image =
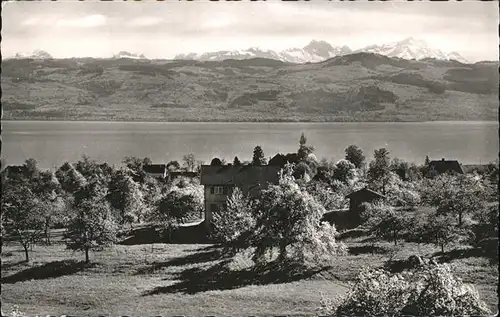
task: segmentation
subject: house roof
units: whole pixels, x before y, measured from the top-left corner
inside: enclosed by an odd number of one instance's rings
[[[21,165],[8,165],[10,166],[6,166],[4,170],[6,173],[19,174],[24,173],[25,169],[25,167]]]
[[[247,165],[241,166],[237,166],[229,165],[221,166],[201,165],[201,179],[200,183],[203,185],[237,185],[235,186],[244,185],[254,185],[268,183],[278,184],[279,179],[279,175],[281,168],[278,166],[268,166],[270,165],[258,166]]]
[[[464,174],[463,168],[462,167],[460,163],[456,160],[447,160],[443,159],[441,160],[434,160],[430,162],[429,163],[429,168],[434,170],[438,173],[441,174],[449,172],[455,172],[460,174]]]
[[[279,166],[283,167],[287,164],[285,163],[296,163],[299,161],[298,154],[296,153],[287,153],[286,155],[279,153],[270,159],[268,165]]]
[[[346,198],[350,198],[362,196],[366,196],[370,197],[370,196],[374,197],[385,198],[385,196],[380,193],[370,189],[366,187],[363,188],[357,191],[355,191],[347,195]]]
[[[25,166],[19,165],[20,166],[8,165],[10,166],[6,166],[0,173],[2,177],[14,178],[23,177],[26,170]]]
[[[191,171],[187,171],[180,170],[176,171],[170,171],[169,174],[172,177],[179,177],[183,176],[188,177],[195,177],[197,176],[197,172]]]
[[[165,173],[166,169],[166,165],[164,164],[152,164],[150,165],[145,165],[143,166],[143,170],[148,173],[158,174],[161,173]]]

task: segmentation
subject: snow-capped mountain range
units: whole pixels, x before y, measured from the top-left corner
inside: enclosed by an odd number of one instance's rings
[[[35,59],[50,59],[54,58],[47,52],[42,50],[36,50],[31,53],[17,53],[13,56],[10,58],[19,59],[24,59],[28,58]],[[135,59],[147,59],[147,57],[142,54],[137,54],[131,53],[127,51],[120,51],[120,52],[116,54],[111,58],[116,59],[124,58]]]
[[[36,50],[31,53],[16,53],[13,57],[13,58],[20,59],[26,58],[39,59],[52,59],[52,57],[50,54],[43,50]]]
[[[281,51],[276,51],[256,48],[254,47],[244,50],[218,51],[199,54],[195,53],[179,54],[173,58],[178,59],[212,60],[212,61],[228,59],[268,58],[294,63],[319,62],[336,56],[362,52],[374,53],[391,57],[420,60],[426,58],[433,58],[443,60],[455,60],[465,63],[469,62],[457,52],[446,53],[438,49],[429,47],[424,41],[415,39],[410,37],[401,41],[379,45],[371,45],[354,51],[347,46],[333,46],[327,42],[314,40],[302,48],[292,48]]]
[[[292,48],[281,51],[276,51],[254,47],[243,50],[237,50],[210,52],[199,54],[194,53],[180,54],[176,55],[173,59],[209,60],[216,61],[227,59],[270,58],[271,59],[280,60],[286,62],[296,63],[315,62],[320,62],[339,55],[345,55],[353,52],[348,46],[335,47],[324,41],[320,41],[312,40],[309,44],[302,48]]]
[[[400,41],[381,45],[370,45],[357,50],[353,50],[347,46],[333,46],[329,43],[324,41],[313,40],[307,45],[301,48],[292,48],[280,51],[276,51],[254,47],[241,50],[229,50],[201,53],[187,53],[175,55],[174,59],[200,60],[203,61],[221,61],[227,59],[267,58],[293,63],[320,62],[338,56],[361,52],[374,53],[391,57],[396,57],[406,59],[414,59],[419,60],[427,58],[432,58],[442,60],[456,60],[463,63],[469,63],[466,59],[456,52],[447,53],[435,48],[431,48],[426,42],[411,37]],[[51,59],[52,55],[42,50],[35,50],[32,54],[18,53],[11,58]],[[125,51],[121,51],[117,54],[113,55],[114,59],[126,58],[133,59],[148,59],[142,54],[136,54]]]
[[[415,39],[410,37],[398,42],[396,42],[380,45],[370,45],[354,52],[361,52],[374,53],[391,57],[397,57],[405,59],[413,59],[420,60],[426,58],[433,58],[441,60],[456,60],[465,63],[469,62],[457,52],[446,53],[440,50],[429,47],[427,43],[421,40]]]

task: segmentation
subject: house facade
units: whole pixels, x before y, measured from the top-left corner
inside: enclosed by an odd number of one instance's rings
[[[272,166],[266,165],[262,166],[240,165],[236,166],[230,165],[217,166],[209,165],[201,165],[201,173],[200,182],[204,187],[205,221],[207,225],[211,222],[213,213],[224,207],[228,196],[230,195],[235,187],[240,188],[245,195],[256,196],[261,190],[266,188],[271,184],[278,184],[281,170],[280,166]]]

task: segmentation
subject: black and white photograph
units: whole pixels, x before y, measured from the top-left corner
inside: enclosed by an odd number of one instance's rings
[[[55,316],[151,317],[286,316],[498,316],[499,130],[499,1],[249,1],[170,0],[117,1],[1,1],[1,317]]]

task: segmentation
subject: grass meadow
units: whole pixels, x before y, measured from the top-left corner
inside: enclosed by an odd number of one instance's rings
[[[343,240],[350,249],[350,254],[335,259],[325,267],[319,268],[291,266],[280,271],[271,265],[257,269],[253,267],[248,254],[239,254],[233,258],[225,257],[217,246],[206,244],[172,244],[154,243],[127,245],[119,244],[100,252],[91,253],[91,263],[85,266],[83,254],[65,249],[65,245],[58,241],[49,246],[34,246],[31,252],[31,263],[25,263],[22,247],[14,242],[5,243],[2,249],[2,311],[9,314],[14,304],[27,315],[73,315],[86,316],[109,315],[148,316],[163,315],[210,316],[254,316],[277,315],[300,316],[315,314],[323,295],[333,297],[345,295],[361,267],[365,266],[378,267],[385,266],[394,271],[401,269],[400,264],[411,255],[433,256],[437,261],[450,263],[458,276],[468,283],[474,283],[482,299],[497,313],[498,265],[483,257],[474,249],[459,245],[449,248],[442,254],[439,249],[431,245],[408,243],[395,246],[391,243],[373,242],[371,237],[360,235],[344,235]]]

